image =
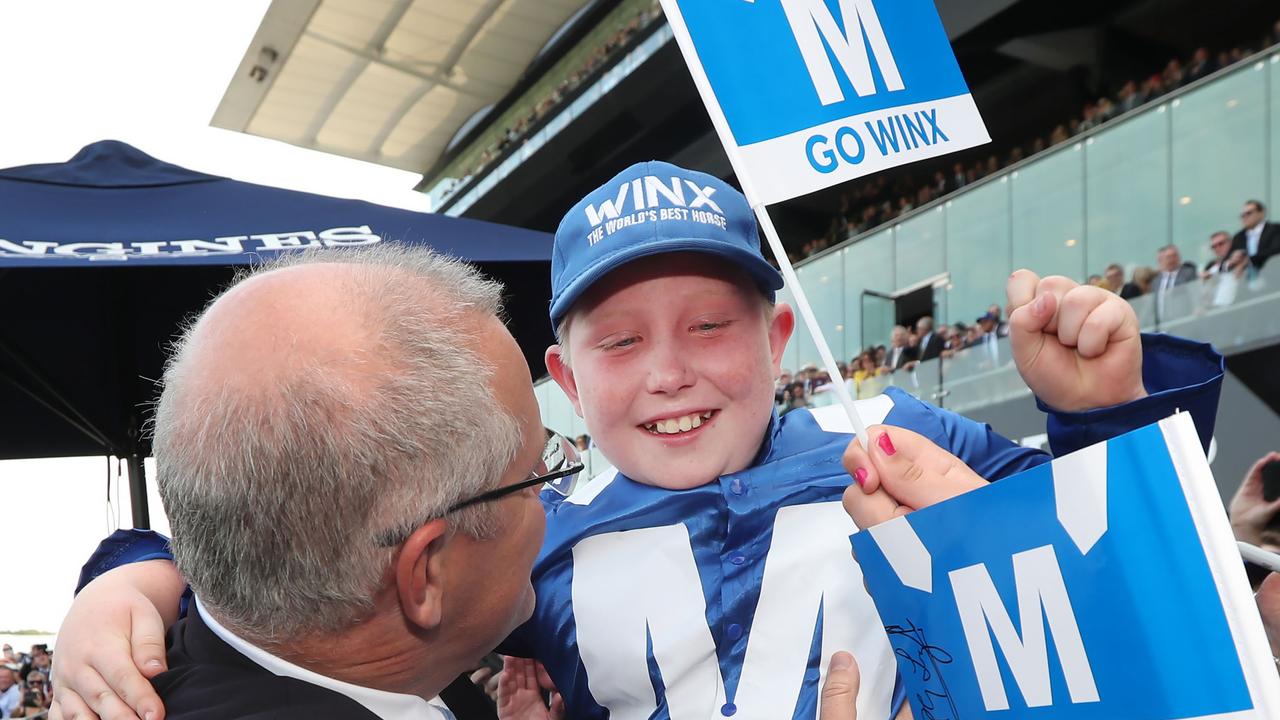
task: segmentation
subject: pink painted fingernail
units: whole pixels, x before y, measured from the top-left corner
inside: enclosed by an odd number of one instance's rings
[[[1034,309],[1035,314],[1040,315],[1045,312],[1047,304],[1047,295],[1042,295],[1035,300],[1033,311]]]
[[[896,450],[888,434],[889,433],[882,433],[878,439],[877,443],[883,452],[887,455],[891,456],[896,454]]]
[[[868,473],[865,468],[860,467],[855,469],[853,476],[857,483],[861,486],[865,485],[866,480],[868,476]]]

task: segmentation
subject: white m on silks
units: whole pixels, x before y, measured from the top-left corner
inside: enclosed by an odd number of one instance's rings
[[[597,535],[582,541],[574,549],[573,603],[579,652],[587,672],[591,693],[615,720],[643,720],[658,708],[648,665],[648,637],[663,680],[668,713],[672,720],[705,720],[718,717],[728,698],[706,612],[706,603],[687,528],[680,524]],[[831,655],[840,649],[852,652],[858,660],[863,685],[857,701],[859,718],[887,718],[897,668],[876,607],[863,587],[861,571],[852,557],[848,537],[857,529],[838,501],[779,508],[735,697],[735,720],[785,720],[793,717],[804,679],[819,612],[822,607],[821,684]]]
[[[949,575],[955,600],[985,706],[988,711],[1006,710],[1010,707],[991,639],[993,634],[1028,707],[1040,707],[1052,704],[1045,623],[1052,634],[1072,703],[1099,702],[1099,697],[1094,678],[1056,556],[1051,545],[1047,545],[1013,555],[1012,559],[1021,628],[1021,639],[985,565],[977,564],[951,571]]]
[[[845,100],[824,44],[829,47],[860,98],[876,92],[866,45],[869,43],[888,90],[893,91],[905,88],[872,0],[840,0],[840,8],[845,27],[842,31],[824,0],[781,0],[781,4],[822,105],[828,105]],[[865,32],[867,43],[862,41]]]

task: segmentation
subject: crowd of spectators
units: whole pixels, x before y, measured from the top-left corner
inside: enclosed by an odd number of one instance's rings
[[[4,644],[3,649],[3,658],[0,664],[0,718],[37,718],[45,716],[52,700],[52,691],[50,683],[50,673],[52,662],[52,652],[43,644],[34,644],[28,653],[16,652],[10,644]]]
[[[446,198],[467,184],[471,178],[479,176],[495,161],[505,156],[508,150],[522,143],[541,120],[547,117],[600,69],[607,65],[621,51],[629,47],[633,38],[663,16],[658,0],[652,0],[649,6],[641,9],[624,25],[589,52],[580,65],[545,95],[532,104],[529,110],[499,132],[494,140],[482,150],[473,165],[457,173],[457,177],[441,196]]]
[[[934,318],[923,316],[910,328],[900,325],[892,329],[889,343],[867,347],[848,363],[838,362],[837,368],[852,397],[864,398],[879,393],[888,382],[888,377],[899,371],[912,372],[920,363],[939,358],[951,358],[972,348],[979,348],[994,362],[997,358],[996,343],[1000,338],[1007,337],[1009,330],[1001,305],[994,304],[971,324],[960,322],[935,327]],[[809,363],[794,374],[784,369],[775,384],[775,403],[782,414],[799,407],[813,407],[815,396],[832,391],[830,374]]]
[[[1241,229],[1233,235],[1225,230],[1214,231],[1208,239],[1212,257],[1202,269],[1184,260],[1178,247],[1171,244],[1158,248],[1155,267],[1140,266],[1133,269],[1126,283],[1124,267],[1112,262],[1102,273],[1089,276],[1087,283],[1118,294],[1128,300],[1153,294],[1157,320],[1188,312],[1190,307],[1173,307],[1170,291],[1198,280],[1203,282],[1205,307],[1222,307],[1234,301],[1239,283],[1251,281],[1272,256],[1280,255],[1280,224],[1267,221],[1267,208],[1260,200],[1246,200],[1240,213]],[[999,362],[997,340],[1009,334],[1000,304],[992,304],[972,325],[961,322],[935,327],[933,317],[921,317],[913,327],[895,326],[887,344],[868,347],[848,363],[838,363],[838,368],[853,397],[865,397],[879,392],[886,383],[883,378],[900,370],[911,371],[920,363],[940,357],[949,358],[972,348],[983,348],[993,365]],[[775,401],[781,411],[812,406],[816,394],[830,391],[831,375],[813,365],[807,365],[793,375],[784,369],[775,386]]]
[[[1089,275],[1088,283],[1117,293],[1129,300],[1146,295],[1154,295],[1158,315],[1167,316],[1164,305],[1167,295],[1176,288],[1198,280],[1206,281],[1205,288],[1210,295],[1207,305],[1222,306],[1232,303],[1240,282],[1253,279],[1271,257],[1280,253],[1280,224],[1267,221],[1267,207],[1260,201],[1251,199],[1244,203],[1240,215],[1241,228],[1233,235],[1225,230],[1213,231],[1208,238],[1210,259],[1202,269],[1184,261],[1179,248],[1172,244],[1161,247],[1157,252],[1154,267],[1140,266],[1133,268],[1126,283],[1124,268],[1116,262],[1108,265],[1102,274]]]
[[[1085,104],[1078,115],[1025,143],[1012,147],[1003,159],[992,153],[984,160],[969,164],[955,163],[948,171],[938,170],[924,182],[909,174],[891,181],[882,175],[861,180],[840,196],[840,206],[823,235],[809,240],[797,248],[789,248],[790,259],[795,262],[894,219],[914,209],[1002,170],[1007,167],[1138,108],[1188,84],[1250,56],[1255,51],[1248,47],[1236,47],[1213,54],[1207,47],[1200,47],[1186,60],[1171,58],[1162,69],[1143,80],[1130,80],[1120,85],[1113,96],[1104,96]],[[1262,41],[1262,47],[1280,44],[1280,19]]]

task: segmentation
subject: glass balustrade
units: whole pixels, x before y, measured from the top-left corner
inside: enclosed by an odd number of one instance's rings
[[[1157,250],[1170,242],[1179,246],[1184,260],[1202,268],[1210,258],[1209,235],[1216,230],[1238,231],[1240,207],[1249,198],[1269,202],[1271,219],[1280,218],[1280,49],[1273,48],[919,209],[888,226],[877,228],[796,265],[798,276],[836,358],[849,361],[867,345],[888,344],[892,315],[863,291],[887,294],[948,271],[951,285],[934,290],[940,323],[971,322],[992,303],[1003,303],[1005,280],[1014,268],[1027,267],[1042,275],[1063,274],[1080,282],[1114,262],[1123,265],[1128,278],[1138,266],[1155,267]],[[1164,293],[1132,300],[1143,330],[1168,332],[1208,342],[1228,354],[1274,342],[1280,335],[1280,262],[1277,258],[1260,273],[1197,280]],[[995,342],[861,383],[854,391],[867,398],[890,384],[959,412],[1028,393],[1012,364],[1007,338]],[[539,385],[538,399],[548,426],[572,436],[590,432],[554,382]],[[813,340],[800,321],[784,355],[783,367],[793,372],[820,359]],[[818,393],[814,403],[834,403],[835,393]],[[792,294],[784,288],[778,301],[791,302]]]

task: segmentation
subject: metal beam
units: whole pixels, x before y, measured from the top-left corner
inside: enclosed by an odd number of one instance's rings
[[[147,496],[145,470],[142,456],[135,452],[127,456],[126,460],[128,469],[130,492],[132,523],[135,529],[150,529],[148,500]]]

